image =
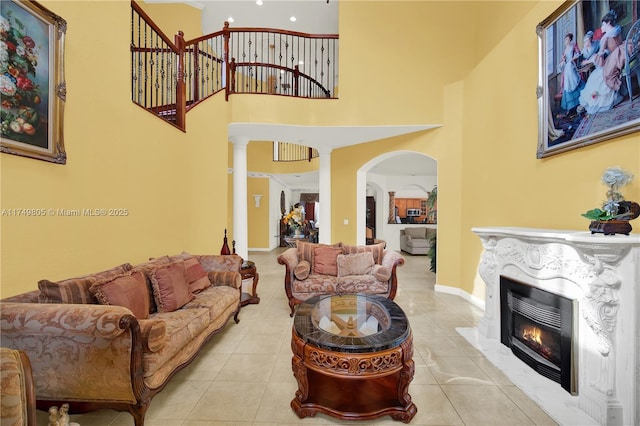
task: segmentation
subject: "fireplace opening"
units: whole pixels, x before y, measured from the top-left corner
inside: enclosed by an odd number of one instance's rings
[[[577,362],[575,348],[577,338],[576,301],[564,297],[503,276],[500,276],[501,343],[510,348],[515,355],[538,373],[560,384],[565,390],[573,395],[577,395]]]

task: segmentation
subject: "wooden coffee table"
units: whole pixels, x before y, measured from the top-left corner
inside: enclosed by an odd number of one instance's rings
[[[323,295],[311,298],[297,307],[292,332],[293,372],[298,384],[298,389],[291,405],[295,413],[302,418],[320,413],[346,420],[367,420],[389,415],[394,419],[409,423],[418,411],[407,390],[414,375],[412,336],[408,321],[402,309],[392,301],[381,296],[371,295]]]

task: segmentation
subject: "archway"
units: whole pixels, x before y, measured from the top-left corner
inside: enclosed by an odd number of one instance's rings
[[[377,238],[387,241],[387,248],[399,251],[399,233],[402,226],[386,223],[391,208],[389,192],[394,192],[399,189],[408,190],[412,189],[423,191],[426,196],[437,184],[437,160],[421,152],[401,150],[382,154],[368,161],[357,171],[356,194],[356,238],[358,244],[366,244],[366,199],[368,192],[375,191],[377,212],[376,213],[378,227],[376,231]],[[383,167],[385,162],[402,161],[404,166],[399,173],[395,167]],[[412,164],[407,164],[409,158]]]

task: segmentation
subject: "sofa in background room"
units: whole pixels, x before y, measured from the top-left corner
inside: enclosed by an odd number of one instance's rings
[[[436,235],[437,231],[436,229],[427,227],[413,227],[411,228],[407,228],[400,230],[400,247],[402,251],[415,255],[427,255],[432,243],[432,237]]]

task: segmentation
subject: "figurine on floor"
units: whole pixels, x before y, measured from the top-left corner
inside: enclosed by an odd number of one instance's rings
[[[74,422],[70,422],[70,420],[68,412],[69,408],[69,404],[66,403],[61,405],[59,409],[55,406],[50,407],[49,411],[49,419],[48,426],[80,426],[79,424]]]

